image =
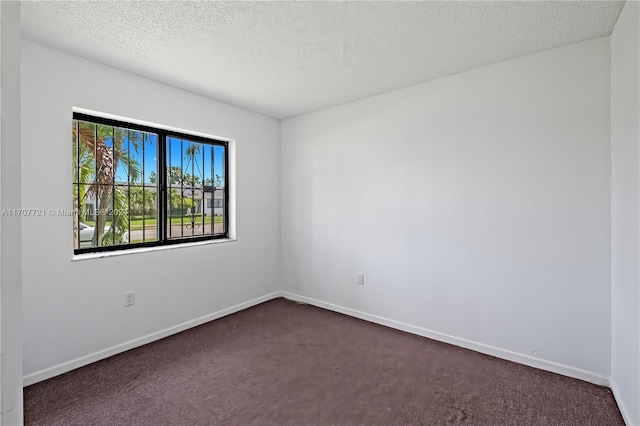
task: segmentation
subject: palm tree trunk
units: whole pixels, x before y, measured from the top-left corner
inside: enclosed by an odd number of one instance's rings
[[[97,215],[96,220],[96,225],[94,229],[93,244],[94,247],[100,247],[100,239],[104,234],[105,224],[106,226],[107,213],[111,204],[110,201],[111,198],[108,192],[104,191],[98,199]]]

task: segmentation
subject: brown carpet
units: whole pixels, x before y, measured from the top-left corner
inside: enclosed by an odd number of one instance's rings
[[[277,299],[25,388],[25,420],[28,425],[408,425],[474,424],[479,425],[624,425],[623,421],[609,389],[481,354],[320,309],[281,299]]]

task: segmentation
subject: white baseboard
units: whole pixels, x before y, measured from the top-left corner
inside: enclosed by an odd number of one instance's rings
[[[523,354],[446,334],[359,311],[330,303],[283,291],[277,291],[266,295],[150,334],[136,339],[29,374],[23,378],[24,387],[56,376],[75,369],[180,332],[253,306],[280,297],[301,302],[400,330],[465,348],[507,360],[601,385],[611,386],[623,412],[623,406],[618,391],[614,389],[608,376]],[[626,421],[629,417],[626,410],[623,414]]]
[[[609,385],[611,389],[620,411],[624,421],[627,426],[638,426],[638,423],[633,423],[631,416],[622,398],[621,394],[617,385],[613,378],[610,378],[610,382]]]
[[[23,377],[23,385],[27,386],[56,376],[89,364],[129,350],[152,342],[211,321],[240,311],[253,306],[282,296],[279,292],[274,292],[249,301],[209,314],[200,317],[144,336],[97,352],[68,361],[58,365],[35,372]]]
[[[589,382],[607,387],[610,383],[609,376],[558,363],[534,357],[524,354],[493,346],[469,340],[393,320],[333,304],[287,292],[281,292],[282,297],[295,301],[301,302],[347,315],[407,332],[458,346],[503,359]]]

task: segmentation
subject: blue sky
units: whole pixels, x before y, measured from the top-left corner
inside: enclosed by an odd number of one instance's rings
[[[223,172],[224,147],[208,145],[177,138],[169,137],[167,150],[168,166],[177,167],[182,167],[183,172],[200,176],[203,180],[208,179],[214,180],[216,174],[222,176]],[[198,151],[192,160],[186,153],[186,149],[192,144],[198,147]]]
[[[208,180],[215,175],[223,175],[224,153],[224,147],[208,145],[172,137],[167,138],[168,145],[167,149],[168,165],[182,167],[184,173],[194,174]],[[131,143],[128,136],[124,139],[123,150],[129,149],[131,158],[136,160],[144,174],[145,182],[150,184],[150,178],[153,172],[157,175],[158,139],[157,135],[149,133],[131,131]],[[128,169],[124,163],[120,163],[116,175],[116,182],[126,182],[128,178]],[[199,149],[193,162],[186,153],[187,147],[191,144],[195,144]],[[140,141],[137,152],[133,147],[136,133]],[[111,140],[104,140],[107,146],[111,146]],[[138,179],[137,183],[141,183]]]

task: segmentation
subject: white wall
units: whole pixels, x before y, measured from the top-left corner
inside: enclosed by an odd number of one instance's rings
[[[21,293],[21,218],[17,216],[0,215],[0,366],[0,425],[17,425],[23,422],[22,373],[22,326]],[[20,76],[20,7],[18,2],[6,2],[0,2],[0,65],[0,100],[1,121],[0,144],[0,209],[8,209],[19,208],[21,204],[20,175],[20,125],[21,121]]]
[[[284,290],[298,295],[429,330],[595,373],[606,380],[610,367],[610,41],[607,37],[535,54],[283,121],[281,149],[282,245]],[[356,286],[356,272],[365,272],[365,286]]]
[[[636,2],[627,2],[611,36],[612,97],[611,106],[612,138],[612,194],[611,201],[612,223],[612,364],[611,369],[612,385],[622,411],[629,424],[640,425],[640,202],[640,5]]]
[[[275,120],[30,42],[24,42],[22,54],[22,199],[24,208],[71,208],[71,131],[72,107],[79,107],[234,139],[236,147],[237,242],[201,246],[72,262],[72,221],[67,217],[45,217],[25,218],[23,222],[24,312],[24,372],[28,384],[94,359],[89,355],[274,292],[279,284],[279,122]],[[135,291],[135,306],[123,308],[124,291]]]

